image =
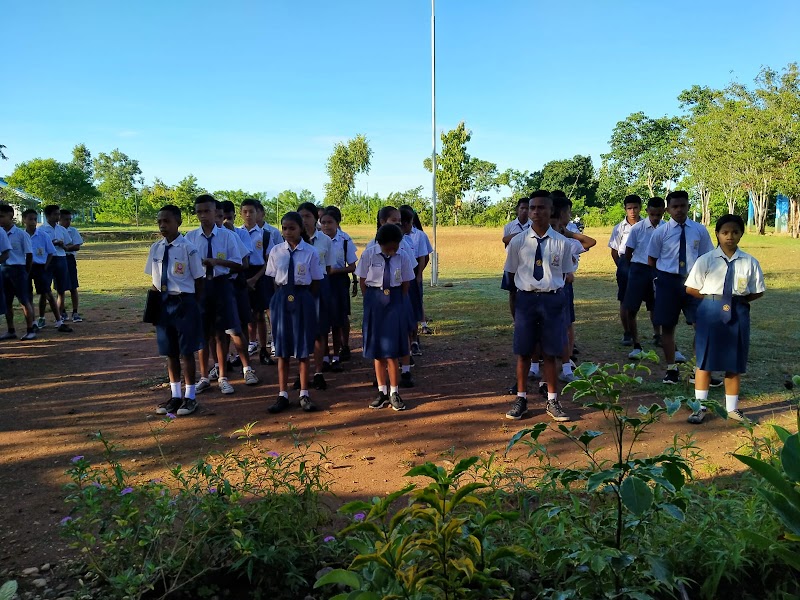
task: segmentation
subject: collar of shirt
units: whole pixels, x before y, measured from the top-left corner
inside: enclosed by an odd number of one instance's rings
[[[670,219],[667,223],[669,227],[674,228],[672,229],[679,228],[680,228],[681,224],[680,224],[676,221],[674,219]],[[684,222],[683,225],[689,227],[692,222],[691,220],[687,218]]]
[[[248,229],[247,228],[246,226],[242,226],[241,230],[242,229],[244,229],[248,234],[252,234],[254,231],[258,233],[263,233],[264,229],[257,224],[255,224],[252,228]]]
[[[644,227],[648,229],[652,229],[654,230],[661,226],[665,224],[665,221],[661,220],[655,225],[652,224],[651,220],[648,218],[641,221],[645,223]]]
[[[543,236],[539,236],[535,231],[532,225],[528,230],[528,237],[535,238],[539,240],[549,237],[553,237],[556,232],[552,227],[548,227],[548,229]]]
[[[723,250],[718,246],[712,251],[712,255],[724,258],[728,262],[744,257],[744,254],[738,247],[733,256],[729,257],[725,254]]]
[[[213,236],[219,234],[217,233],[223,229],[215,224],[212,230],[210,235],[206,235],[203,229],[202,230],[202,225],[199,229],[201,237],[202,236],[206,239],[208,239]]]

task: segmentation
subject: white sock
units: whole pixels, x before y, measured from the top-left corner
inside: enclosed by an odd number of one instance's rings
[[[729,412],[736,410],[738,408],[738,404],[739,396],[737,395],[730,395],[726,394],[725,399],[726,406],[726,410]]]
[[[399,392],[399,388],[396,386],[390,386],[390,394],[398,394]]]
[[[548,392],[548,401],[553,401],[557,400],[557,393],[554,393]]]
[[[246,366],[248,367],[243,367],[243,375],[246,375],[248,371],[252,371],[253,370],[252,366]]]
[[[710,390],[701,390],[695,389],[695,397],[697,400],[704,401],[708,399],[709,391]]]
[[[300,397],[307,396],[305,397],[309,397],[309,391],[307,390],[303,390],[301,389],[300,393]]]
[[[226,377],[220,377],[218,381],[219,381],[220,385],[223,382],[227,382],[228,380],[228,378]]]
[[[519,392],[517,393],[517,397],[524,399],[527,399],[527,392],[526,392],[522,391],[524,392]]]
[[[210,383],[209,379],[206,377],[201,376],[199,381],[202,382]]]
[[[279,391],[279,396],[281,396],[288,399],[289,396],[287,391],[281,391],[280,393]]]
[[[530,366],[529,373],[533,374],[538,376],[540,372],[540,366],[538,362],[539,361],[533,361]]]
[[[404,373],[410,373],[410,369],[411,369],[410,365],[403,365],[401,368],[401,372]]]
[[[379,388],[379,392],[382,394],[386,395],[388,392],[388,386],[384,385],[380,385]]]
[[[185,385],[185,398],[187,399],[194,400],[196,397],[196,386],[193,384],[189,385]]]
[[[174,398],[180,398],[181,396],[181,386],[180,382],[170,382],[171,396]]]
[[[572,366],[569,362],[567,363],[563,363],[562,366],[562,373],[565,375],[573,375]]]

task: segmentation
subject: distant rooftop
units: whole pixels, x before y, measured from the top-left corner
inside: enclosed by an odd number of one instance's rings
[[[42,204],[42,201],[38,198],[18,188],[10,186],[7,181],[0,177],[0,188],[8,188],[19,197],[25,200],[34,202],[37,204]]]

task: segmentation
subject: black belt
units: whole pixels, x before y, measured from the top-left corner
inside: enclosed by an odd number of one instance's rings
[[[688,273],[684,275],[673,273],[668,272],[656,269],[658,277],[659,276],[667,276],[675,278],[681,278],[685,279],[688,277]]]
[[[191,297],[193,297],[196,295],[194,293],[190,293],[184,292],[177,293],[169,292],[168,295],[169,298]]]
[[[724,299],[723,295],[711,294],[707,294],[702,297],[717,301],[723,301]],[[734,295],[731,299],[733,303],[745,301],[745,296],[738,296]]]
[[[516,289],[518,290],[516,291],[520,293],[531,294],[555,294],[559,292],[561,288],[560,288],[556,290],[540,291],[534,290],[529,291]]]

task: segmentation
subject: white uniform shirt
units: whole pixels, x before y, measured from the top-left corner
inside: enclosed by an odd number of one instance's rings
[[[26,265],[26,254],[32,254],[32,248],[29,235],[25,231],[20,229],[13,224],[8,231],[4,232],[6,239],[9,243],[10,247],[10,251],[6,263],[7,266],[14,265]],[[0,245],[0,252],[4,251]]]
[[[666,273],[679,274],[679,254],[681,231],[680,225],[675,220],[671,220],[653,232],[648,249],[648,256],[657,259],[656,264],[657,269]],[[686,273],[690,271],[697,259],[708,252],[712,251],[714,247],[709,234],[704,226],[687,218],[685,222],[686,242],[686,256],[687,260]]]
[[[294,278],[295,285],[310,285],[313,280],[321,280],[324,276],[324,271],[317,251],[302,239],[293,252]],[[266,275],[274,278],[276,285],[286,285],[288,281],[289,262],[291,249],[288,242],[283,242],[273,248],[269,255],[266,268]]]
[[[33,256],[33,263],[42,265],[46,264],[48,256],[54,255],[55,249],[49,236],[40,229],[36,229],[33,235],[28,234],[30,239]]]
[[[745,296],[756,293],[763,293],[766,289],[762,270],[759,263],[755,258],[739,249],[729,259],[720,248],[716,248],[698,258],[691,270],[685,283],[686,287],[697,289],[704,295],[722,295],[729,260],[734,261],[733,296]]]
[[[412,265],[412,269],[415,269],[419,263],[416,256],[416,251],[411,240],[410,241],[409,236],[404,235],[399,246],[399,252],[406,254],[410,258]],[[368,242],[366,248],[371,248],[375,246],[379,247],[379,246],[374,238]],[[378,254],[381,252],[378,249]],[[363,253],[362,258],[363,260]]]
[[[581,233],[580,229],[577,224],[572,221],[571,221],[566,225],[566,229],[574,233]]]
[[[284,241],[280,230],[273,226],[265,222],[261,227],[262,229],[269,232],[270,244],[267,249],[267,255],[273,246],[280,245]]]
[[[310,239],[310,244],[317,252],[320,258],[320,263],[324,271],[327,271],[327,267],[333,267],[335,260],[332,250],[331,240],[332,239],[320,231],[318,229]]]
[[[231,261],[235,263],[242,264],[242,254],[240,248],[241,241],[238,235],[226,228],[220,227],[215,225],[210,237],[211,241],[212,254],[212,258]],[[190,231],[185,236],[187,241],[194,245],[200,254],[201,260],[208,257],[208,237],[205,236],[201,226],[200,228]],[[230,268],[218,265],[213,268],[213,277],[230,274]]]
[[[564,275],[575,271],[575,265],[573,260],[574,248],[568,239],[550,227],[543,238],[540,238],[532,228],[524,234],[515,236],[511,241],[507,249],[507,256],[504,271],[514,274],[514,282],[518,290],[527,291],[551,291],[563,288],[564,284]],[[543,275],[542,280],[536,280],[533,275],[537,245],[542,243]]]
[[[253,247],[251,239],[247,232],[237,228],[233,230],[236,234],[236,238],[241,256],[242,256],[242,264],[244,264],[244,258],[250,258],[253,254]],[[231,273],[230,279],[236,279],[239,275],[239,273]]]
[[[426,256],[432,253],[433,249],[428,236],[425,232],[412,226],[411,235],[415,246],[418,252],[418,257]]]
[[[71,226],[66,229],[69,235],[69,240],[65,242],[68,245],[83,245],[84,241],[76,228]],[[70,255],[75,255],[77,251],[76,250],[75,250],[65,252]]]
[[[237,232],[243,240],[246,235],[250,243],[251,249],[249,256],[250,266],[261,266],[265,264],[264,239],[264,229],[255,224],[253,228],[249,230],[244,226],[237,228]],[[268,246],[270,246],[270,238],[268,234],[267,239]]]
[[[356,275],[360,278],[364,277],[367,287],[383,287],[383,278],[386,262],[379,245],[375,243],[363,251],[361,259],[356,266]],[[396,287],[401,286],[403,282],[411,281],[415,278],[414,265],[410,256],[405,252],[399,252],[393,256],[389,258],[389,266],[391,274],[390,287]]]
[[[56,222],[56,226],[51,226],[46,222],[39,227],[43,232],[47,234],[54,243],[55,251],[55,256],[60,257],[66,257],[66,252],[63,245],[55,245],[55,241],[60,240],[65,244],[70,243],[70,236],[66,229]]]
[[[634,224],[631,224],[624,218],[621,222],[614,226],[608,243],[608,247],[617,251],[620,256],[624,255],[628,237],[633,227],[642,221],[641,220]]]
[[[504,225],[503,236],[504,238],[510,235],[514,234],[518,234],[528,230],[531,226],[531,222],[530,219],[523,224],[519,222],[518,218]]]
[[[3,233],[0,233],[0,254],[6,251],[11,251],[12,249],[11,243],[10,243],[8,234],[3,229]],[[17,226],[12,225],[13,228]]]
[[[658,228],[664,225],[665,221],[659,221],[658,225],[654,227],[649,218],[645,218],[634,225],[629,232],[627,239],[625,248],[620,252],[621,256],[625,252],[627,248],[631,248],[633,251],[631,262],[648,265],[648,256],[649,244],[653,233]]]
[[[186,293],[195,293],[195,279],[205,277],[205,270],[199,250],[183,236],[179,234],[170,244],[163,238],[152,245],[150,249],[144,272],[152,277],[152,283],[155,288],[160,290],[162,283],[162,273],[165,248],[169,245],[170,249],[167,257],[168,279],[167,292],[171,294]]]
[[[331,250],[334,261],[333,268],[344,268],[349,264],[353,264],[357,262],[356,246],[346,234],[339,229],[335,235],[331,240]],[[345,241],[346,243],[346,253],[345,250]]]
[[[572,258],[575,269],[573,272],[576,272],[578,268],[580,260],[580,255],[586,252],[586,250],[581,243],[577,240],[573,238],[566,238],[572,249]]]

